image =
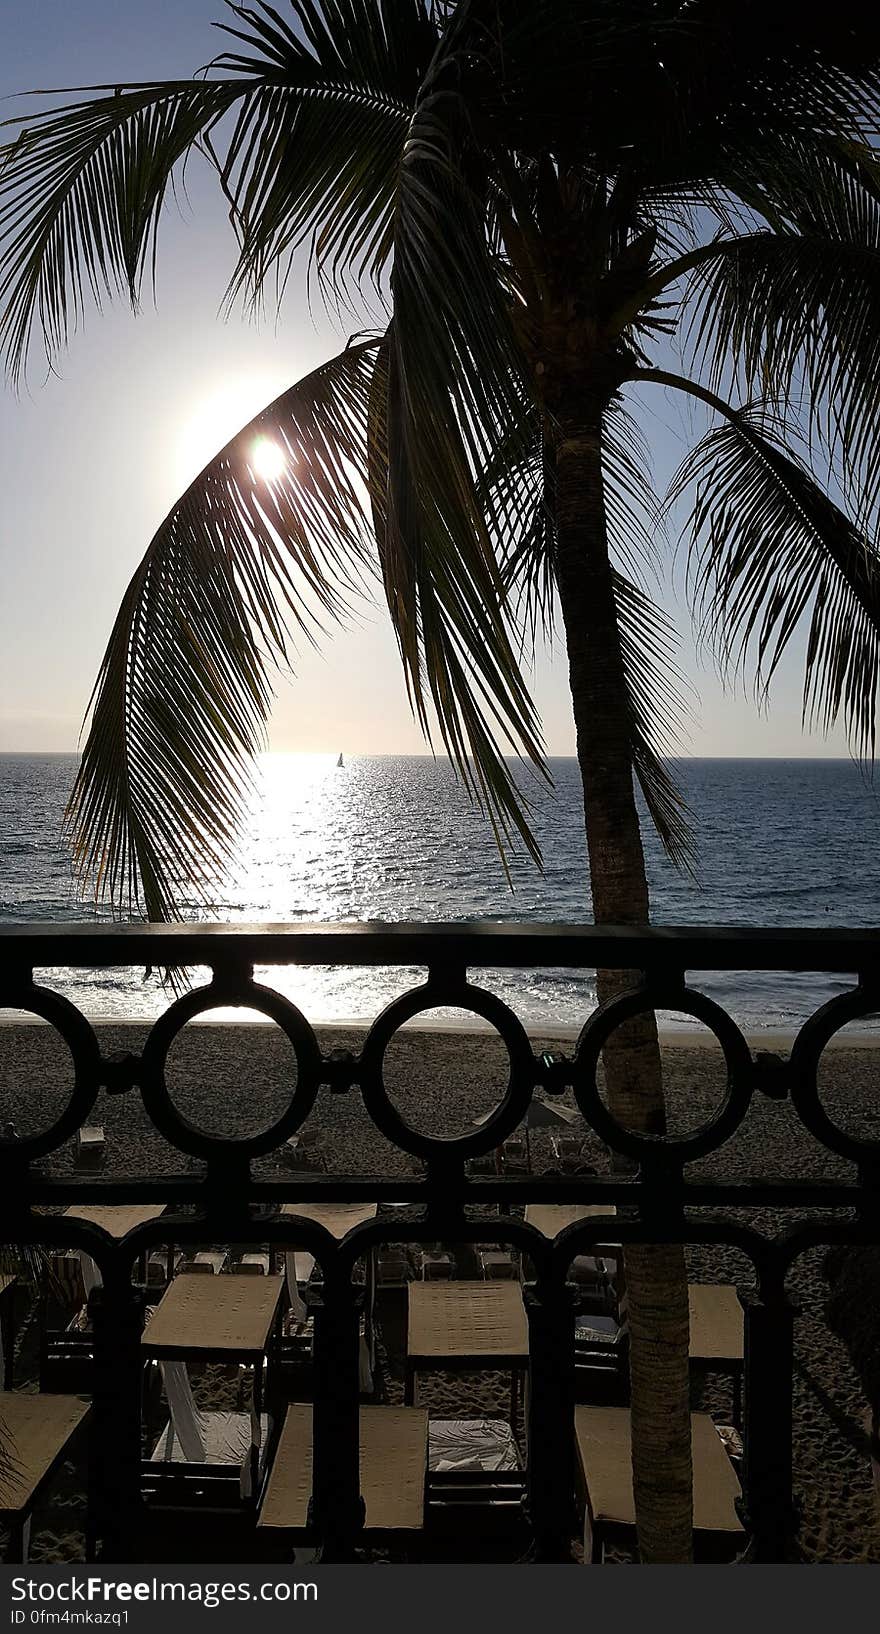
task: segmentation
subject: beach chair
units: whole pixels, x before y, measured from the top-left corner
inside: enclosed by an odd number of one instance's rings
[[[433,1280],[449,1280],[455,1277],[455,1262],[453,1256],[438,1243],[418,1244],[414,1252],[415,1262],[419,1278],[424,1281]]]
[[[41,1392],[89,1392],[91,1388],[91,1372],[93,1357],[93,1343],[83,1262],[78,1252],[47,1254],[43,1264],[39,1303],[39,1382]]]
[[[282,1279],[224,1275],[209,1284],[204,1276],[178,1275],[147,1323],[141,1342],[144,1359],[161,1370],[168,1410],[166,1421],[142,1468],[142,1492],[151,1510],[242,1511],[253,1508],[261,1486],[271,1428],[270,1414],[263,1408],[267,1353],[272,1345],[283,1290]],[[191,1367],[208,1362],[247,1367],[253,1379],[252,1405],[249,1413],[203,1413],[196,1409],[189,1380]]]
[[[287,1166],[296,1171],[327,1173],[326,1136],[323,1130],[300,1131],[289,1137],[282,1148],[283,1159]]]
[[[501,1147],[503,1174],[510,1176],[526,1176],[530,1173],[528,1148],[525,1137],[514,1135],[505,1140]]]
[[[635,1511],[632,1488],[630,1412],[624,1407],[578,1406],[574,1413],[580,1495],[584,1511],[584,1564],[602,1563],[607,1548],[617,1546],[627,1550],[635,1548]],[[741,1494],[740,1483],[715,1426],[707,1414],[692,1414],[694,1534],[695,1559],[716,1563],[733,1560],[745,1544],[745,1531],[737,1507]]]
[[[270,1255],[266,1253],[244,1253],[231,1267],[232,1272],[238,1274],[261,1275],[268,1275],[270,1271]]]
[[[576,1394],[579,1400],[607,1399],[608,1393],[627,1399],[629,1346],[628,1309],[622,1250],[612,1245],[603,1245],[603,1254],[594,1262],[599,1269],[599,1281],[591,1281],[589,1275],[581,1285],[574,1281],[575,1301],[574,1357]]]
[[[377,1253],[377,1283],[380,1288],[403,1288],[414,1278],[415,1270],[412,1257],[406,1245],[388,1244],[380,1246]]]
[[[3,1427],[5,1452],[0,1480],[0,1522],[8,1531],[4,1558],[7,1563],[27,1562],[32,1514],[63,1461],[73,1449],[75,1438],[84,1427],[91,1411],[89,1403],[77,1396],[57,1394],[35,1395],[3,1391],[0,1395],[0,1423]]]
[[[75,1165],[78,1169],[91,1171],[103,1167],[106,1157],[106,1145],[104,1129],[102,1125],[85,1125],[78,1130],[76,1138]]]
[[[453,1534],[498,1538],[526,1530],[526,1472],[517,1440],[509,1421],[499,1418],[431,1419],[429,1426],[428,1472],[428,1528],[431,1533],[448,1537]]]
[[[514,1280],[518,1278],[520,1270],[518,1255],[508,1250],[492,1248],[478,1248],[477,1253],[477,1263],[483,1280]]]
[[[359,1417],[360,1486],[365,1506],[364,1539],[374,1545],[404,1543],[424,1528],[428,1442],[428,1414],[418,1408],[362,1405]],[[269,1473],[256,1525],[264,1541],[288,1542],[312,1540],[310,1513],[313,1483],[313,1409],[310,1404],[292,1403],[288,1408]]]
[[[204,1250],[196,1253],[191,1260],[186,1260],[181,1264],[178,1274],[190,1274],[216,1275],[222,1272],[229,1258],[227,1250]]]
[[[699,1378],[710,1372],[728,1373],[731,1377],[733,1426],[738,1431],[742,1426],[742,1390],[744,1366],[744,1313],[735,1287],[727,1284],[690,1284],[688,1288],[690,1333],[689,1350],[691,1370]]]
[[[272,1423],[268,1414],[261,1414],[256,1473],[253,1461],[254,1435],[251,1413],[240,1411],[197,1411],[192,1421],[185,1409],[182,1413],[176,1400],[153,1446],[149,1460],[142,1469],[142,1497],[152,1510],[243,1511],[252,1506],[264,1483]],[[170,1363],[165,1366],[166,1391],[170,1382]],[[198,1434],[194,1443],[192,1433],[193,1423]],[[173,1385],[168,1395],[175,1396]]]

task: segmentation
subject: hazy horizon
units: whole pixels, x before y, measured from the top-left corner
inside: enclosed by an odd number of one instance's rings
[[[421,749],[415,750],[368,750],[350,749],[337,746],[318,749],[270,749],[259,752],[257,761],[265,756],[301,756],[315,759],[323,757],[334,758],[340,753],[352,759],[390,759],[394,758],[421,759],[450,763],[450,757],[444,753]],[[857,765],[856,757],[848,753],[786,754],[716,755],[679,752],[667,752],[662,758],[670,762],[748,762],[764,760],[768,761],[791,762],[820,760],[824,762]],[[46,749],[36,748],[6,749],[0,748],[0,758],[69,758],[81,756],[81,749]],[[546,757],[549,762],[578,760],[575,753],[548,753]],[[521,760],[519,756],[508,754],[503,758],[514,761]],[[867,776],[871,776],[873,768],[869,765],[866,769]]]

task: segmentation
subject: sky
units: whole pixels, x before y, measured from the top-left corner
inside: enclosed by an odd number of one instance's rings
[[[338,347],[347,329],[305,298],[304,279],[293,280],[282,311],[257,326],[241,313],[222,319],[220,308],[236,247],[211,174],[196,158],[188,175],[189,208],[168,204],[160,233],[157,290],[137,316],[121,303],[87,315],[52,376],[33,366],[25,394],[0,383],[0,583],[0,751],[75,750],[92,687],[122,593],[158,524],[202,465],[268,401]],[[221,0],[0,0],[0,118],[13,118],[23,104],[10,100],[25,90],[189,76],[223,47],[211,25],[224,15]],[[279,679],[269,747],[283,751],[416,754],[426,747],[408,708],[394,639],[384,609],[371,605],[318,651],[301,651],[292,678]],[[681,635],[679,662],[693,692],[686,736],[669,750],[703,756],[806,756],[846,754],[842,731],[827,739],[801,731],[802,649],[785,662],[766,713],[758,714],[748,691],[723,689],[710,661],[695,646],[684,594],[682,553],[672,562],[660,593]],[[529,678],[541,715],[549,754],[568,755],[575,749],[564,651],[541,652]],[[656,392],[643,419],[659,480],[673,470],[695,428],[662,393]]]

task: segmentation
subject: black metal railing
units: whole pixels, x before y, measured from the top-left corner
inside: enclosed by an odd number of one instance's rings
[[[76,1071],[71,1097],[50,1129],[0,1140],[0,1241],[68,1246],[93,1256],[104,1282],[94,1306],[94,1437],[92,1523],[107,1558],[135,1558],[141,1511],[141,1335],[144,1309],[131,1278],[139,1254],[166,1241],[290,1244],[293,1223],[269,1208],[309,1200],[413,1204],[424,1211],[417,1219],[383,1216],[336,1239],[308,1218],[296,1224],[296,1240],[313,1254],[324,1276],[315,1318],[313,1522],[327,1551],[349,1556],[363,1524],[358,1467],[358,1261],[375,1244],[494,1242],[520,1250],[534,1266],[535,1281],[527,1296],[530,1351],[528,1513],[537,1558],[565,1555],[573,1522],[573,1346],[565,1273],[574,1257],[610,1241],[722,1245],[740,1250],[754,1266],[755,1291],[745,1296],[744,1506],[755,1560],[784,1559],[792,1531],[792,1309],[785,1278],[799,1255],[818,1244],[879,1242],[880,1140],[858,1138],[836,1123],[819,1096],[818,1069],[821,1051],[840,1028],[880,1009],[880,932],[485,925],[190,926],[113,928],[34,925],[0,928],[0,1006],[43,1017],[68,1045]],[[223,1140],[192,1127],[172,1102],[164,1074],[169,1050],[185,1022],[222,1005],[260,1011],[286,1033],[296,1057],[296,1087],[273,1127],[248,1138]],[[626,1130],[612,1117],[596,1083],[602,1046],[618,1023],[647,1008],[696,1018],[716,1036],[726,1062],[726,1089],[716,1113],[694,1133],[664,1138]],[[498,1031],[509,1056],[509,1082],[491,1118],[464,1135],[441,1139],[414,1130],[391,1100],[382,1074],[386,1051],[400,1026],[438,1005],[466,1009]],[[151,1028],[140,1055],[104,1060],[96,1032],[75,1006],[32,975],[52,968],[208,966],[211,980],[173,1003]],[[359,1055],[321,1049],[312,1026],[291,1001],[253,979],[254,965],[425,966],[428,980],[389,1005],[371,1026]],[[341,1093],[358,1089],[370,1119],[388,1140],[424,1165],[423,1176],[388,1179],[334,1175],[264,1179],[251,1173],[253,1160],[279,1148],[305,1122],[323,1085]],[[821,1007],[800,1029],[788,1061],[769,1073],[728,1013],[698,990],[699,972],[726,970],[836,972],[852,976],[852,989]],[[632,989],[589,1016],[571,1056],[538,1056],[511,1007],[467,979],[469,969],[601,968],[631,970]],[[173,1147],[205,1163],[201,1175],[83,1179],[47,1175],[41,1162],[87,1122],[100,1090],[139,1094],[151,1121]],[[538,1087],[557,1094],[570,1087],[586,1122],[629,1169],[604,1175],[471,1177],[467,1160],[489,1153],[519,1126]],[[711,1178],[688,1174],[688,1165],[717,1150],[747,1119],[754,1095],[784,1096],[817,1144],[814,1180]],[[197,1212],[152,1219],[118,1242],[94,1225],[42,1211],[75,1203],[154,1202]],[[606,1204],[609,1212],[581,1221],[551,1241],[504,1209],[531,1201]],[[851,1179],[825,1179],[827,1150],[853,1163]],[[747,1216],[756,1209],[772,1209],[779,1230],[759,1229]]]

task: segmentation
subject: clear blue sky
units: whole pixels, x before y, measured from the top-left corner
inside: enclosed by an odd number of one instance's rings
[[[307,312],[302,287],[292,287],[278,325],[217,316],[235,248],[211,175],[196,159],[188,176],[190,211],[168,206],[160,243],[157,301],[136,317],[121,305],[88,315],[55,376],[45,381],[34,368],[27,397],[0,387],[0,572],[0,750],[72,749],[121,593],[158,523],[198,468],[260,407],[335,347],[340,333],[320,311]],[[211,24],[224,14],[221,0],[4,0],[0,97],[35,88],[187,76],[223,47]],[[415,753],[425,747],[406,705],[394,642],[379,606],[317,653],[302,652],[293,682],[282,681],[271,728],[272,748]],[[784,667],[769,716],[759,719],[749,697],[723,693],[710,666],[696,657],[678,571],[662,591],[682,634],[682,665],[697,691],[696,713],[685,749],[699,755],[808,755],[846,752],[842,734],[829,741],[801,734],[799,655]],[[574,746],[563,654],[542,655],[533,678],[551,754],[569,754]],[[661,474],[676,464],[689,428],[659,393],[644,421]],[[10,118],[18,108],[7,100],[0,105]]]

